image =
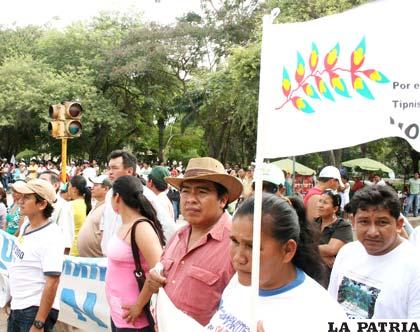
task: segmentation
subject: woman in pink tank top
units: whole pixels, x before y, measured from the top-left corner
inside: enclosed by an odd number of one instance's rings
[[[146,313],[145,306],[147,306],[152,294],[147,287],[140,290],[134,272],[136,268],[131,245],[131,234],[133,225],[137,223],[134,236],[138,248],[141,265],[145,273],[159,261],[164,243],[164,237],[161,225],[156,216],[156,212],[151,204],[143,194],[143,187],[139,178],[132,176],[122,176],[115,181],[112,188],[113,192],[112,205],[114,211],[120,215],[122,223],[120,227],[110,240],[108,246],[108,265],[105,284],[106,295],[110,310],[112,332],[136,331],[145,332],[154,331],[152,322]]]

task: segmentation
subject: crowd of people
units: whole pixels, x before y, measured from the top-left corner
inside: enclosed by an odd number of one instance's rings
[[[105,293],[110,310],[112,331],[154,331],[158,317],[153,317],[150,308],[150,298],[162,287],[176,308],[202,325],[204,331],[250,331],[250,295],[255,181],[252,168],[231,167],[209,157],[191,159],[185,169],[182,164],[152,166],[147,163],[139,163],[132,153],[118,149],[109,155],[106,169],[102,172],[96,162],[69,163],[68,182],[63,184],[56,164],[32,162],[24,176],[3,182],[4,189],[0,190],[0,227],[16,238],[9,275],[11,295],[8,331],[51,331],[57,320],[59,307],[57,292],[65,254],[87,257],[107,257],[108,263],[105,284]],[[368,319],[420,319],[420,263],[417,259],[420,240],[420,228],[413,230],[402,213],[409,214],[409,209],[402,209],[397,192],[380,180],[353,190],[347,178],[335,166],[325,166],[319,173],[316,184],[302,197],[293,193],[289,175],[272,164],[264,164],[261,169],[263,194],[262,198],[259,297],[258,313],[259,331],[292,330],[303,311],[307,318],[300,321],[303,330],[325,331],[329,321],[344,321],[346,317]],[[410,183],[410,201],[417,216],[420,181],[417,172]],[[7,190],[12,193],[13,203],[7,207]]]

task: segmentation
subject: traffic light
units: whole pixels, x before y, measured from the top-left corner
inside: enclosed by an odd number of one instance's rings
[[[80,137],[82,130],[82,125],[80,120],[83,110],[81,104],[76,102],[65,102],[64,105],[65,127],[65,135],[69,138]]]
[[[81,121],[80,121],[83,109],[80,103],[74,102],[65,102],[61,104],[50,105],[49,109],[49,113],[51,120],[48,126],[48,129],[53,137],[58,139],[63,138],[73,138],[81,136],[82,126]]]
[[[52,120],[50,121],[48,125],[48,129],[53,138],[60,138],[64,137],[64,118],[63,105],[61,104],[56,104],[54,105],[50,105],[49,108],[49,115]]]

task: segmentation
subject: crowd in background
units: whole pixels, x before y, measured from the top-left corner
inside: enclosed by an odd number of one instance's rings
[[[116,150],[111,153],[107,164],[102,167],[95,161],[70,161],[66,171],[66,182],[61,181],[60,165],[54,162],[31,159],[28,166],[22,161],[14,165],[2,161],[2,188],[0,188],[0,227],[23,242],[34,232],[55,224],[60,234],[57,246],[64,254],[89,257],[108,257],[108,270],[106,280],[106,293],[111,312],[112,331],[153,331],[154,320],[147,311],[151,294],[163,286],[174,304],[209,330],[216,330],[225,324],[223,318],[227,307],[247,325],[250,321],[236,308],[240,289],[250,284],[250,253],[252,234],[253,196],[255,189],[254,166],[224,165],[211,158],[194,158],[185,169],[182,162],[155,166],[142,162],[126,151]],[[342,276],[363,268],[354,260],[355,267],[339,259],[342,248],[350,257],[354,251],[368,265],[372,256],[385,255],[403,243],[404,257],[412,257],[404,239],[411,237],[413,243],[420,242],[420,237],[402,214],[417,216],[420,182],[418,172],[410,179],[406,203],[402,208],[395,189],[376,174],[368,182],[357,178],[351,184],[346,173],[333,166],[324,166],[305,192],[294,190],[293,176],[272,164],[263,164],[262,169],[263,207],[262,272],[268,279],[260,285],[265,307],[269,305],[284,305],[281,285],[290,284],[301,292],[296,294],[296,306],[305,294],[312,294],[340,317],[342,310],[322,288],[327,288],[341,304],[344,287],[357,287],[353,279],[348,286]],[[34,323],[55,325],[58,307],[51,303],[51,313],[32,310]],[[19,301],[13,302],[13,295],[20,293],[12,289],[12,313],[9,317],[9,324],[19,323]],[[388,307],[378,302],[379,316],[369,306],[366,318],[386,318]],[[395,311],[399,318],[419,317],[420,308],[413,303],[413,309]],[[264,313],[265,329],[273,330],[273,317]],[[34,195],[36,204],[44,204],[41,210],[28,203],[28,195]],[[21,274],[11,274],[15,284],[23,283]],[[152,269],[158,262],[162,263],[165,275]],[[394,223],[392,231],[379,229],[372,235],[372,227],[386,228]],[[45,254],[48,259],[59,260],[52,266],[56,269],[61,258]],[[185,284],[198,289],[185,295]],[[38,251],[52,248],[47,244],[37,244]],[[378,211],[382,214],[378,226],[375,218]],[[416,268],[411,270],[414,278],[420,277]],[[386,240],[384,252],[376,251]],[[348,316],[357,314],[344,306]],[[376,225],[364,230],[365,225],[371,222]],[[61,273],[57,269],[51,281]],[[140,277],[131,277],[134,269]],[[307,302],[308,310],[316,303]],[[378,288],[382,281],[372,281]],[[416,298],[406,301],[416,303],[420,301]],[[293,310],[293,300],[286,310]],[[55,232],[49,228],[43,235]],[[35,250],[33,245],[24,250]],[[126,282],[120,284],[121,275]],[[417,282],[413,294],[417,295]],[[20,260],[26,255],[17,255]]]

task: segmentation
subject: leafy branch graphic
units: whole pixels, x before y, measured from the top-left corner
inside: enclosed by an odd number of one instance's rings
[[[295,108],[306,113],[316,112],[307,99],[309,98],[321,101],[323,97],[335,103],[334,93],[346,98],[352,98],[342,74],[349,73],[353,90],[363,97],[370,100],[375,100],[362,75],[377,83],[390,83],[389,79],[380,71],[373,69],[362,70],[361,68],[365,60],[366,52],[366,44],[364,36],[350,56],[350,69],[336,67],[340,53],[340,46],[338,42],[325,56],[323,63],[324,68],[318,68],[320,58],[318,49],[315,43],[312,43],[312,49],[308,60],[309,72],[306,73],[306,64],[300,52],[297,53],[297,65],[294,77],[297,85],[293,89],[289,73],[285,67],[283,69],[282,90],[285,97],[287,98],[283,104],[275,109],[280,110],[288,103],[291,101]],[[325,82],[327,77],[329,85]]]

